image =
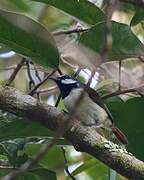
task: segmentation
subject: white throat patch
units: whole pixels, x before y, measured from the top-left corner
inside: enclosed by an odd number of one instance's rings
[[[61,83],[66,84],[73,84],[77,82],[78,81],[76,81],[72,79],[66,79],[61,81],[63,82]]]

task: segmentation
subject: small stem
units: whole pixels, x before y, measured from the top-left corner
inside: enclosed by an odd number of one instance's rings
[[[27,59],[23,58],[22,59],[17,65],[10,77],[6,84],[6,86],[8,86],[12,83],[15,78],[17,74],[24,64],[26,60]]]
[[[75,78],[78,76],[81,70],[80,66],[73,76]]]
[[[137,92],[139,88],[140,89],[144,87],[144,85],[141,86],[136,88],[133,88],[125,90],[120,90],[119,92],[119,90],[115,92],[109,94],[101,97],[103,99],[105,99],[116,96],[123,94],[134,92]],[[139,93],[139,92],[138,91],[138,93]]]
[[[90,29],[89,28],[83,29],[76,28],[76,29],[69,30],[65,31],[66,30],[62,31],[59,31],[53,32],[53,35],[56,36],[64,34],[68,34],[66,35],[74,33],[86,32]]]
[[[121,2],[126,3],[127,3],[138,6],[142,8],[144,8],[144,1],[142,0],[120,0]]]
[[[123,61],[119,60],[119,82],[118,86],[119,85],[118,89],[120,92],[121,88],[121,68],[122,62]]]
[[[57,86],[53,86],[51,87],[50,87],[46,89],[38,90],[34,92],[34,94],[37,93],[41,94],[45,94],[46,93],[48,95],[52,94],[57,92],[58,88]]]
[[[45,79],[35,86],[28,94],[32,96],[33,96],[33,95],[38,88],[45,82],[47,81],[50,76],[54,74],[57,70],[56,68],[55,70],[54,70],[49,74],[45,77]]]
[[[55,107],[58,107],[60,101],[62,97],[62,94],[60,93],[56,102]],[[62,75],[64,74],[62,72],[59,67],[57,70],[61,76]]]
[[[35,75],[41,83],[41,81],[42,81],[39,75],[39,73],[34,63],[32,61],[31,64],[32,64],[35,71]]]
[[[29,79],[29,89],[33,88],[32,87],[32,85],[35,86],[35,83],[31,74],[30,63],[29,61],[26,61],[27,68],[27,72]]]
[[[139,59],[140,61],[144,63],[144,57],[140,56]]]
[[[58,66],[57,70],[60,75],[64,75],[63,74],[60,68]]]
[[[60,101],[62,96],[61,93],[60,93],[56,102],[55,107],[58,107],[58,105]]]

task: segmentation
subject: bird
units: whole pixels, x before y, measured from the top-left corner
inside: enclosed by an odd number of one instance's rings
[[[105,103],[103,101],[100,95],[92,88],[81,82],[74,77],[69,75],[60,75],[62,76],[52,77],[51,75],[50,79],[54,81],[57,85],[59,87],[64,104],[67,110],[72,113],[75,108],[74,115],[75,117],[85,125],[88,126],[95,126],[101,128],[106,128],[111,130],[116,137],[121,143],[125,145],[129,143],[127,138],[122,131],[115,126],[114,122],[113,117]]]

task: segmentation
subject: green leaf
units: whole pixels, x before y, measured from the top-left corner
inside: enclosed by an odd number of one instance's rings
[[[49,137],[53,136],[53,133],[49,130],[46,128],[42,126],[38,123],[29,121],[29,120],[24,119],[20,118],[22,119],[18,119],[8,123],[4,123],[6,124],[4,126],[0,126],[0,138],[1,140],[5,140],[17,138],[22,138],[35,136],[40,137]]]
[[[24,0],[8,0],[9,4],[10,3],[15,7],[20,10],[25,11],[30,11],[31,9],[28,5]]]
[[[22,138],[21,140],[14,140],[4,141],[0,143],[0,154],[3,155],[7,156],[8,159],[10,164],[15,167],[18,166],[19,166],[28,160],[28,158],[27,154],[23,153],[22,150],[26,142],[26,140],[25,142]]]
[[[56,173],[45,168],[33,168],[33,169],[25,173],[24,174],[24,175],[19,176],[14,179],[17,180],[44,180],[48,179],[50,180],[54,180],[58,179],[56,177]],[[10,168],[6,169],[6,168],[2,169],[1,169],[0,173],[0,177],[2,177],[13,171],[14,170],[10,170]]]
[[[42,2],[48,4],[57,8],[61,10],[78,19],[81,20],[86,23],[93,25],[104,20],[104,13],[97,7],[92,3],[86,0],[53,0],[34,0],[32,1]]]
[[[24,138],[26,138],[27,141],[33,143],[42,140],[42,143],[44,143],[50,140],[54,135],[54,133],[47,128],[36,122],[33,122],[29,120],[22,118],[16,118],[15,116],[15,120],[9,120],[8,122],[8,119],[4,120],[5,119],[1,120],[0,118],[0,140],[9,140],[19,138],[19,139]],[[70,143],[68,141],[63,138],[59,138],[56,143],[58,145],[70,145]]]
[[[76,169],[72,172],[72,176],[73,174],[74,176],[79,174],[83,172],[88,173],[86,174],[92,178],[90,179],[97,179],[102,178],[103,180],[107,180],[108,178],[108,169],[106,165],[105,167],[105,165],[94,158],[91,158],[91,159],[81,165]]]
[[[126,135],[128,138],[129,143],[127,149],[137,157],[142,160],[144,160],[144,154],[142,148],[143,146],[144,148],[144,140],[143,142],[144,136],[144,109],[143,111],[144,103],[144,99],[142,98],[132,98],[125,102],[119,101],[120,102],[116,101],[115,100],[108,103],[108,107],[109,107],[114,117],[115,123]]]
[[[111,60],[119,60],[131,57],[136,57],[143,56],[144,54],[144,46],[132,32],[129,26],[125,24],[119,23],[113,21],[112,24],[112,28],[111,30],[113,42],[112,47],[108,53],[108,59]],[[101,53],[102,52],[105,45],[105,40],[104,40],[106,25],[105,27],[105,23],[99,23],[93,27],[87,32],[83,33],[80,37],[79,42],[83,44],[89,48],[97,52],[97,53]]]
[[[25,56],[31,58],[37,63],[44,66],[49,67],[55,68],[58,66],[59,62],[59,54],[54,40],[51,34],[41,25],[37,22],[23,15],[11,12],[5,11],[1,9],[0,10],[0,42],[16,52]]]
[[[63,153],[60,148],[61,147],[54,146],[56,147],[52,147],[43,159],[41,159],[41,161],[39,163],[40,165],[49,169],[51,169],[59,167],[64,167],[64,160]],[[39,152],[41,147],[43,146],[39,144],[27,144],[29,145],[25,146],[24,151],[29,157],[34,157]]]
[[[34,174],[38,177],[39,177],[39,180],[46,180],[47,179],[52,180],[56,180],[57,178],[56,177],[56,173],[45,168],[37,168],[30,171],[30,172]]]
[[[144,9],[142,8],[138,8],[137,6],[135,14],[132,19],[130,25],[133,26],[137,25],[139,23],[143,20],[144,20]]]
[[[91,159],[81,165],[72,172],[72,176],[73,174],[74,176],[79,174],[84,171],[85,171],[90,168],[92,168],[92,167],[97,165],[98,161],[97,163],[96,159],[92,158],[94,159]]]

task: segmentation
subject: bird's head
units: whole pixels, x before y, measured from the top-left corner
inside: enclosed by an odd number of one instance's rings
[[[73,77],[68,75],[61,75],[63,76],[54,77],[50,77],[50,79],[54,80],[58,86],[61,92],[62,96],[62,98],[64,98],[68,96],[72,89],[77,88],[79,88],[81,84],[80,83],[80,82]]]

